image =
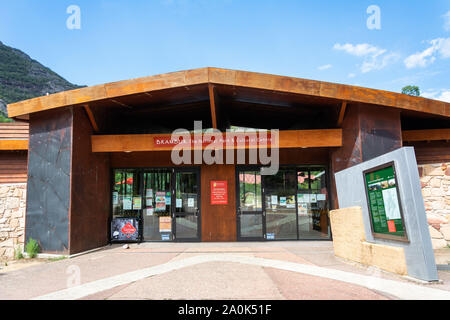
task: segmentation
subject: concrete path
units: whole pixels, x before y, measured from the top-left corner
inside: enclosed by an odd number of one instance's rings
[[[361,299],[368,300],[391,299],[412,299],[416,300],[437,299],[450,299],[450,272],[441,272],[440,276],[444,279],[444,284],[436,285],[419,285],[394,275],[342,262],[334,257],[331,242],[279,242],[275,243],[199,243],[195,244],[159,243],[147,243],[139,245],[133,245],[127,250],[117,246],[74,258],[32,267],[0,275],[0,299],[268,299]]]

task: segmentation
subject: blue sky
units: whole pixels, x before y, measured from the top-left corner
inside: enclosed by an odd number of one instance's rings
[[[187,69],[210,66],[276,74],[356,85],[399,92],[404,85],[419,85],[424,96],[450,101],[450,0],[421,1],[413,0],[332,1],[206,0],[57,0],[0,0],[0,41],[7,45],[20,49],[73,83],[91,85]],[[70,5],[77,5],[81,11],[81,29],[68,30],[66,22],[70,15],[66,11]],[[373,15],[366,12],[370,5],[376,5],[380,10],[381,29],[369,29],[366,21]]]

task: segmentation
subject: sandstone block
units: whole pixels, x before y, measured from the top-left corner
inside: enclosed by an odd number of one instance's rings
[[[443,236],[443,237],[446,241],[450,241],[450,224],[445,224],[447,225],[442,226],[440,230],[440,232]]]
[[[14,241],[11,237],[10,239],[8,239],[4,241],[0,242],[0,247],[4,248],[7,247],[14,247]]]
[[[20,199],[17,197],[9,197],[8,199],[7,197],[6,205],[8,209],[14,209],[19,207],[20,205]]]
[[[444,238],[442,234],[435,228],[431,226],[429,226],[429,230],[431,238],[434,239],[442,239]]]
[[[441,183],[442,179],[438,177],[433,177],[435,178],[432,178],[429,184],[432,188],[439,188],[441,187]]]
[[[431,224],[436,224],[440,225],[441,224],[448,223],[448,219],[447,221],[444,217],[434,214],[430,213],[427,213],[427,218],[428,224],[433,225]]]
[[[443,239],[431,239],[433,248],[434,250],[441,249],[447,247],[447,242]]]

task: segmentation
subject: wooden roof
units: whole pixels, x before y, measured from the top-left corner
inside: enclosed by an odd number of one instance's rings
[[[450,103],[386,91],[298,78],[216,68],[202,68],[170,73],[105,84],[62,92],[19,102],[8,105],[8,113],[11,118],[27,119],[29,114],[42,111],[68,106],[84,105],[99,102],[114,102],[116,98],[137,95],[149,94],[162,90],[195,86],[201,84],[215,84],[227,86],[249,88],[272,91],[278,93],[286,93],[313,98],[319,98],[364,103],[389,107],[446,117],[450,117]]]

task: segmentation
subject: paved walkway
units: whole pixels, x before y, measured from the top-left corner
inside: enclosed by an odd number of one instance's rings
[[[398,276],[344,262],[334,257],[331,242],[274,242],[272,243],[194,243],[190,244],[168,243],[146,243],[139,245],[131,245],[131,249],[125,249],[120,246],[107,247],[95,252],[70,259],[38,265],[15,271],[0,274],[0,299],[362,299],[369,300],[392,299],[450,299],[450,272],[439,272],[444,284],[419,285]]]

